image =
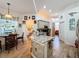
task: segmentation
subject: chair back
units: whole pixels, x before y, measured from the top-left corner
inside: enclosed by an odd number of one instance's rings
[[[22,37],[24,37],[24,33],[23,31]]]
[[[1,47],[1,39],[0,41],[0,49]]]
[[[8,50],[17,45],[17,41],[16,36],[18,36],[14,34],[10,34],[10,35],[5,37],[5,49]]]

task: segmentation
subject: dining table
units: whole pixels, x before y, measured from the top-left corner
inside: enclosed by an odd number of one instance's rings
[[[0,39],[1,43],[2,51],[5,51],[5,45],[6,37],[8,37],[10,35],[14,35],[18,36],[20,34],[14,33],[12,34],[4,34],[0,35]]]

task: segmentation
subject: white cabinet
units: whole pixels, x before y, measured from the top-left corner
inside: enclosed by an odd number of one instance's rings
[[[33,44],[32,48],[32,52],[35,56],[39,58],[40,57],[44,57],[44,53],[43,55],[44,50],[44,46],[40,45],[40,44],[34,41],[32,41],[32,46]]]
[[[37,39],[37,38],[35,38],[32,40],[32,56],[37,58],[46,58],[52,56],[52,52],[53,52],[52,47],[53,47],[52,45],[54,44],[52,44],[52,39],[54,39],[52,37],[45,37],[45,36],[44,37],[41,37]],[[50,48],[48,42],[50,42],[51,46]],[[44,38],[44,39],[43,39]],[[42,40],[43,40],[43,41]]]

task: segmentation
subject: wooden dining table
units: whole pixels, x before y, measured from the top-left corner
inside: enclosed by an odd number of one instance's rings
[[[2,47],[2,51],[5,51],[5,46],[7,38],[6,40],[6,38],[9,36],[13,35],[17,37],[17,35],[20,35],[18,34],[11,34],[7,35],[9,34],[3,34],[5,35],[0,35],[0,39]]]

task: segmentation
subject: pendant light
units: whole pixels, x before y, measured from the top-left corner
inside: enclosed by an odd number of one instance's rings
[[[10,16],[10,10],[9,6],[10,8],[10,3],[7,3],[8,7],[7,14],[6,13],[5,18],[12,19],[13,18],[11,14]]]

